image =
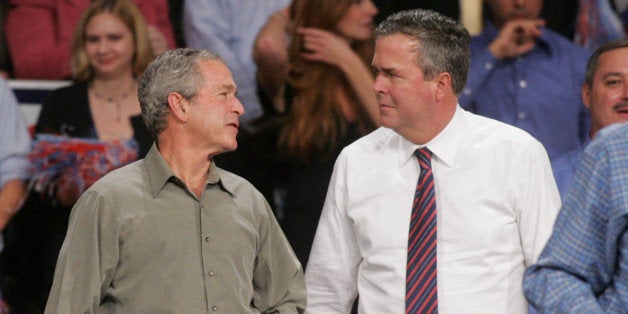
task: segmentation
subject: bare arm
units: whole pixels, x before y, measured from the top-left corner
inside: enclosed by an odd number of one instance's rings
[[[285,111],[285,101],[283,96],[284,92],[287,73],[288,56],[287,52],[288,44],[287,36],[290,19],[287,8],[276,12],[270,16],[267,22],[260,31],[254,44],[253,53],[253,59],[257,66],[257,79],[261,89],[267,94],[272,101],[275,108],[279,113]]]
[[[8,222],[19,209],[23,200],[23,196],[25,195],[26,191],[26,186],[24,182],[20,179],[15,179],[8,182],[4,185],[0,191],[0,231],[2,231]]]

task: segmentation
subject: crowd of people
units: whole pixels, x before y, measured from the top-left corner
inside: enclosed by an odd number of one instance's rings
[[[484,11],[482,32],[472,35],[460,20],[462,7],[458,1],[288,0],[147,1],[141,0],[48,1],[9,0],[4,30],[11,66],[2,69],[5,78],[71,80],[72,85],[52,91],[46,98],[30,135],[19,113],[17,101],[4,80],[0,81],[0,232],[0,298],[0,310],[15,313],[152,312],[407,313],[507,313],[588,311],[622,313],[628,306],[628,167],[626,155],[628,120],[628,7],[624,1],[568,1],[574,13],[569,23],[559,24],[547,9],[558,2],[535,0],[478,0]]]

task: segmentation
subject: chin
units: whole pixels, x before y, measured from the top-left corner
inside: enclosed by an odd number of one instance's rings
[[[394,129],[394,128],[396,125],[395,120],[387,117],[384,115],[380,115],[380,120],[381,126],[388,128]]]
[[[238,147],[238,146],[237,142],[235,142],[230,144],[226,146],[225,147],[225,151],[233,151],[237,149]]]
[[[372,37],[372,32],[366,32],[362,34],[357,34],[354,38],[354,40],[359,41],[366,41],[371,39]]]

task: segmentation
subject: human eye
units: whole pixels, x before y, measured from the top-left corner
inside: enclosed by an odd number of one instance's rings
[[[222,91],[218,91],[218,94],[217,92],[216,96],[221,99],[225,99],[229,97],[229,92],[224,90]]]
[[[99,38],[96,36],[86,36],[85,41],[87,43],[94,43],[98,42]]]
[[[119,34],[112,34],[108,36],[108,39],[111,41],[117,41],[121,40],[123,36]]]
[[[392,78],[399,77],[398,75],[391,71],[385,71],[384,74],[386,77]]]
[[[623,82],[619,79],[609,79],[604,82],[604,85],[611,87],[621,85],[622,83]]]

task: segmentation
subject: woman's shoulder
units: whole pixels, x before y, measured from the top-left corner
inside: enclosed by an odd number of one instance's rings
[[[56,108],[60,108],[60,106],[71,106],[75,107],[77,103],[87,103],[87,86],[88,86],[86,82],[75,82],[68,86],[59,88],[51,92],[48,95],[43,103],[44,107],[49,106],[55,106]]]
[[[76,95],[76,93],[84,92],[88,91],[87,90],[88,85],[87,82],[73,82],[72,84],[67,86],[56,89],[49,94],[52,95]]]

